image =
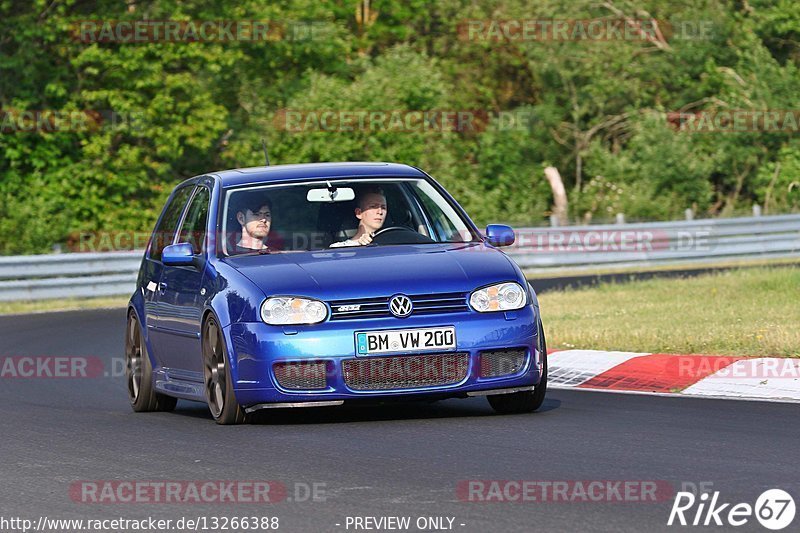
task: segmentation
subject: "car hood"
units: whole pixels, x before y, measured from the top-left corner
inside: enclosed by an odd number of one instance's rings
[[[502,281],[519,280],[519,274],[513,263],[500,251],[482,243],[444,243],[436,244],[360,247],[312,252],[284,253],[230,257],[223,260],[252,281],[269,296],[278,295],[308,296],[323,300],[333,300],[387,296],[398,293],[421,294],[468,292],[487,284]]]

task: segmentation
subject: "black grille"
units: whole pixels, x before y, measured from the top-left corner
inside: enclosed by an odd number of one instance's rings
[[[332,311],[331,320],[337,320],[393,317],[389,309],[389,296],[385,297],[330,301],[329,304]],[[413,305],[411,316],[418,315],[463,312],[468,310],[467,293],[444,293],[429,295],[408,295]]]
[[[357,359],[350,359],[343,361],[344,380],[347,386],[354,390],[388,390],[417,388],[456,384],[466,378],[469,365],[469,353],[450,353],[448,354],[437,354]]]
[[[293,361],[291,362],[276,363],[273,367],[273,373],[280,386],[286,389],[297,390],[302,390],[325,389],[327,385],[326,378],[326,363],[318,361]]]
[[[521,371],[525,364],[527,351],[522,347],[517,349],[508,349],[502,350],[484,351],[480,353],[480,373],[481,377],[495,377],[516,374]]]

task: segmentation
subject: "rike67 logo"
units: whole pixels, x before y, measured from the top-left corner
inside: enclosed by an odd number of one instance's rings
[[[709,495],[706,491],[697,497],[692,492],[677,492],[672,508],[667,525],[718,526],[726,525],[736,527],[747,524],[753,517],[764,527],[771,530],[782,530],[791,524],[795,516],[796,508],[794,500],[790,494],[780,489],[770,489],[761,494],[753,505],[746,503],[733,504],[720,502],[720,492],[716,491]]]

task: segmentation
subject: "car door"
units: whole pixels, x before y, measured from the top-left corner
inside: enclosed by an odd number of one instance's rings
[[[192,184],[176,190],[168,201],[156,226],[145,258],[143,273],[141,280],[143,290],[146,321],[153,356],[156,360],[159,366],[163,366],[163,355],[159,349],[157,341],[158,337],[161,299],[160,285],[164,267],[161,260],[163,249],[174,242],[178,226],[188,201],[194,188]]]
[[[158,349],[162,356],[165,367],[177,371],[173,376],[181,377],[180,371],[185,371],[191,374],[181,376],[188,379],[199,376],[202,371],[201,349],[200,338],[203,297],[202,291],[205,262],[199,260],[195,266],[164,266],[159,287]],[[211,192],[206,186],[197,186],[180,224],[176,243],[192,243],[194,255],[200,257],[204,255]]]

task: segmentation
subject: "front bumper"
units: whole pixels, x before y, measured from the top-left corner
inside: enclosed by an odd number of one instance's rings
[[[237,323],[226,328],[234,387],[238,403],[246,407],[265,407],[269,404],[300,404],[306,402],[328,402],[333,405],[342,400],[397,397],[464,397],[491,390],[531,387],[540,382],[542,356],[537,349],[537,318],[535,308],[529,305],[519,311],[491,313],[466,312],[412,317],[404,319],[391,318],[331,321],[312,326],[279,327],[258,323]],[[467,355],[466,368],[458,382],[441,385],[410,386],[378,390],[362,390],[349,386],[344,372],[345,360],[395,357],[413,357],[424,353],[391,353],[378,356],[356,356],[355,333],[373,330],[424,328],[453,325],[456,329],[456,348],[453,352]],[[273,370],[276,363],[296,364],[309,361],[324,362],[326,370],[325,387],[312,390],[290,390],[280,385]],[[512,373],[493,377],[484,377],[481,372],[481,352],[511,348],[525,350],[524,364]]]

